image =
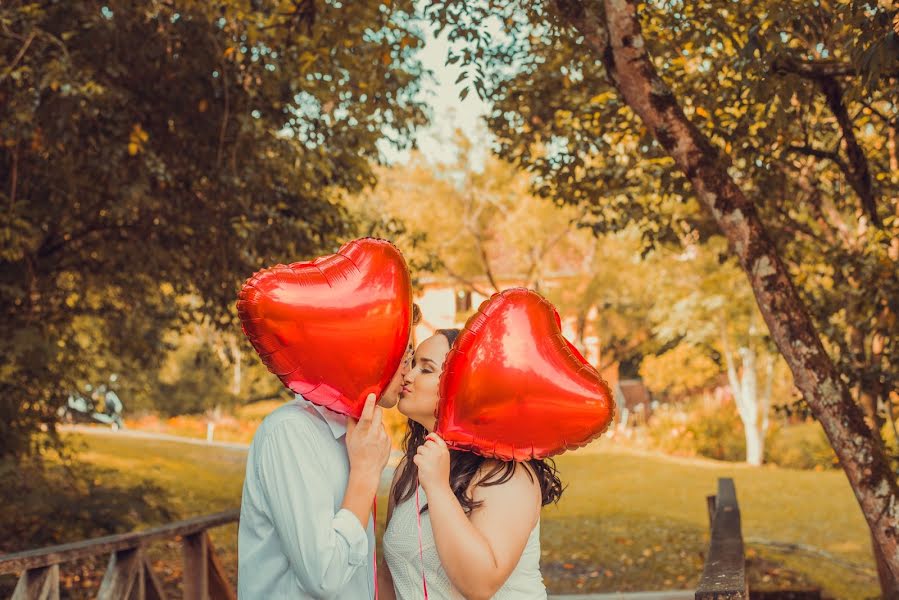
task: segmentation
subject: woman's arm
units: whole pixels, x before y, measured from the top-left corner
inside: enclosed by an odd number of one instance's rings
[[[539,484],[529,476],[525,466],[517,466],[512,478],[504,484],[486,487],[475,487],[472,492],[473,499],[484,503],[469,516],[465,513],[449,486],[449,453],[443,440],[432,433],[428,442],[419,448],[415,461],[419,468],[419,477],[427,495],[430,518],[436,546],[442,564],[453,585],[468,599],[473,600],[492,597],[505,582],[520,560],[530,534],[538,519],[541,505]]]

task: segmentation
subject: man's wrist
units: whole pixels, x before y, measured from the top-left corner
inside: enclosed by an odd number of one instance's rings
[[[380,483],[381,473],[371,469],[351,468],[349,476],[348,486],[356,487],[360,491],[371,491],[372,495],[376,493]]]

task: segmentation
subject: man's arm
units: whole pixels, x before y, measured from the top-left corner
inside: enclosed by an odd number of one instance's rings
[[[336,598],[358,569],[367,564],[368,540],[365,529],[356,515],[345,509],[334,512],[334,501],[329,490],[328,480],[334,475],[327,472],[318,461],[319,452],[318,433],[305,419],[297,418],[281,422],[271,431],[260,449],[258,471],[270,509],[274,527],[280,538],[292,571],[303,590],[317,598]]]
[[[355,514],[361,523],[366,526],[371,515],[371,510],[379,484],[381,475],[389,457],[390,449],[390,441],[382,422],[382,409],[376,405],[376,396],[369,393],[358,423],[349,418],[347,424],[346,444],[350,467],[349,481],[344,496],[342,507]]]

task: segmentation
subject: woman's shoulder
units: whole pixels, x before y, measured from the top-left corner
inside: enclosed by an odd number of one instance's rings
[[[540,484],[532,467],[526,463],[503,461],[491,458],[483,462],[473,480],[475,490],[480,490],[496,488],[502,488],[509,493],[520,494],[525,493],[540,494]]]
[[[536,474],[532,466],[526,462],[506,461],[494,458],[485,458],[483,462],[478,469],[478,478],[487,477],[490,479],[497,479],[500,473],[503,479],[516,479],[523,478],[536,481]],[[497,477],[491,475],[495,473]]]
[[[528,521],[539,519],[542,495],[540,485],[531,467],[524,463],[512,463],[491,459],[483,463],[478,474],[473,480],[474,485],[470,489],[471,498],[480,504],[480,508],[474,512],[481,513],[480,518],[494,518],[487,515],[496,516],[496,511],[503,511],[509,515],[513,514]]]

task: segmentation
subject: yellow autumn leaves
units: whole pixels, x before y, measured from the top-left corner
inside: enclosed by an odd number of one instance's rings
[[[144,130],[140,124],[134,124],[134,125],[129,136],[128,153],[130,156],[134,156],[141,152],[149,138],[148,133]]]

